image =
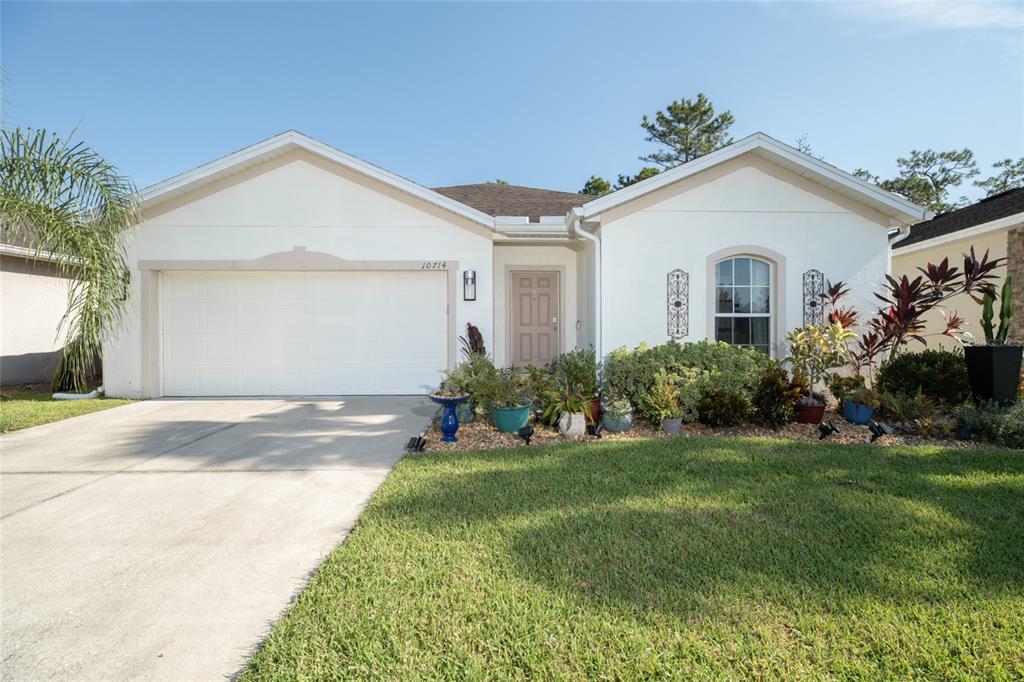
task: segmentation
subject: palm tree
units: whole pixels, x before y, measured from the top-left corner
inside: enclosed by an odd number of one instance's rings
[[[103,342],[121,326],[128,304],[128,272],[122,237],[140,220],[134,184],[82,142],[72,143],[44,130],[3,130],[0,145],[0,241],[29,249],[31,258],[53,260],[60,272],[70,283],[68,306],[57,333],[63,341],[63,350],[54,377],[54,390],[86,391],[96,371],[96,364]]]

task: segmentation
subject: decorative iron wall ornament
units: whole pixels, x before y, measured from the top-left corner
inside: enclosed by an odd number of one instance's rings
[[[671,339],[678,340],[688,335],[688,315],[689,281],[688,273],[680,269],[675,269],[667,275],[667,327],[668,335]]]
[[[824,318],[824,308],[822,296],[824,292],[823,273],[815,269],[810,269],[803,274],[803,322],[805,326],[810,324],[819,325],[823,324]]]

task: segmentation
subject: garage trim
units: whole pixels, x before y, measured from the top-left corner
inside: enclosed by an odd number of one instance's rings
[[[447,274],[447,362],[449,368],[454,368],[457,355],[457,337],[455,319],[452,308],[456,293],[456,276],[460,263],[456,260],[435,259],[410,261],[406,260],[347,260],[322,252],[308,251],[302,246],[296,246],[291,251],[274,253],[251,260],[184,259],[180,260],[139,260],[138,265],[140,271],[141,357],[141,393],[144,399],[163,396],[162,357],[162,304],[160,272],[167,271],[294,271],[320,272],[361,270],[372,271],[405,271],[444,270]],[[445,267],[436,267],[441,262]]]

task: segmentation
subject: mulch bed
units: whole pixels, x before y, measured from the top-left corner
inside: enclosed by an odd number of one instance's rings
[[[601,441],[624,441],[651,438],[726,436],[768,438],[783,440],[819,442],[818,425],[792,423],[775,430],[750,424],[733,427],[713,428],[698,424],[684,424],[681,436],[669,436],[660,428],[635,418],[633,427],[629,432],[618,434],[602,433]],[[501,433],[487,420],[478,417],[474,422],[461,424],[457,433],[458,443],[442,443],[438,420],[434,420],[425,435],[427,451],[463,451],[527,446],[517,434]],[[883,435],[873,443],[881,446],[934,445],[949,448],[994,448],[993,444],[951,439],[936,439],[907,434]],[[861,444],[870,442],[870,432],[867,426],[853,425],[836,412],[827,412],[825,421],[831,420],[839,430],[839,434],[833,434],[827,439],[827,443]],[[530,442],[534,445],[556,444],[566,442],[557,430],[532,421],[535,431]],[[582,441],[597,441],[595,436],[583,436]]]

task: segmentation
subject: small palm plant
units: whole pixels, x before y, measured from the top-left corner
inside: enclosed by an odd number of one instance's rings
[[[128,271],[122,238],[139,220],[134,184],[85,144],[63,139],[44,130],[19,129],[3,130],[0,139],[0,226],[3,242],[27,248],[33,260],[53,260],[60,273],[70,281],[68,306],[57,333],[63,340],[63,351],[54,376],[54,390],[87,391],[89,378],[94,375],[103,342],[121,325],[128,303]]]

